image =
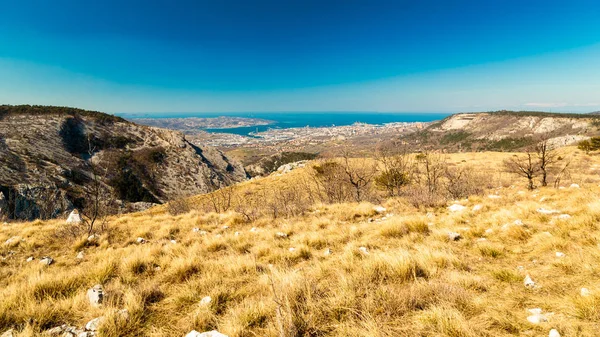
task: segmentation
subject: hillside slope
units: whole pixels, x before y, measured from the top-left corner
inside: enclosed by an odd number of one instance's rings
[[[207,192],[246,179],[244,168],[213,148],[199,148],[188,142],[180,132],[137,125],[116,117],[100,113],[59,107],[0,106],[0,192],[6,200],[0,207],[5,215],[18,218],[46,217],[55,215],[80,203],[85,190],[93,179],[93,172],[100,177],[103,188],[112,191],[118,199],[128,202],[162,202],[175,198]]]
[[[192,330],[205,331],[215,329],[231,337],[274,336],[420,336],[451,337],[548,336],[550,329],[557,329],[562,336],[597,337],[600,315],[600,229],[598,159],[572,150],[574,172],[563,189],[545,188],[526,192],[524,181],[506,175],[496,169],[509,154],[454,154],[449,158],[454,165],[466,160],[490,171],[489,180],[504,183],[480,195],[452,202],[465,207],[420,209],[409,206],[402,197],[382,201],[385,211],[369,203],[314,204],[301,215],[284,218],[263,217],[247,222],[238,212],[210,213],[195,210],[176,216],[168,214],[165,206],[112,219],[107,231],[91,238],[56,237],[65,225],[63,220],[10,223],[0,227],[0,333],[12,328],[14,337],[40,336],[43,331],[62,326],[82,329],[89,321],[103,316],[98,325],[99,336],[183,336]],[[277,175],[245,182],[241,185],[290,185],[303,170],[299,169],[287,175]],[[97,284],[103,285],[106,298],[101,306],[91,306],[86,292]],[[40,263],[45,255],[55,259],[50,266]],[[528,275],[535,283],[527,286],[523,283]]]
[[[455,150],[501,150],[506,151],[522,149],[533,144],[541,139],[549,139],[550,143],[556,146],[568,146],[599,133],[600,118],[592,115],[527,112],[497,111],[499,112],[473,113],[462,113],[456,114],[430,126],[425,130],[409,136],[404,139],[412,144]]]

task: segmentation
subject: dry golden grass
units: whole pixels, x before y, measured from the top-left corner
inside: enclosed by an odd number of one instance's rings
[[[500,187],[488,193],[501,195],[500,200],[480,196],[458,201],[468,208],[454,214],[445,209],[415,209],[399,198],[383,201],[388,214],[375,214],[372,203],[315,205],[305,215],[284,219],[261,218],[247,223],[235,211],[219,214],[195,211],[172,217],[162,207],[147,212],[125,215],[112,220],[107,231],[101,235],[96,245],[87,245],[81,238],[61,239],[53,236],[64,221],[14,223],[0,227],[0,243],[16,235],[24,240],[0,248],[0,307],[0,333],[12,327],[16,336],[36,336],[46,329],[65,324],[83,327],[87,321],[103,315],[106,319],[100,329],[100,336],[183,336],[193,329],[200,331],[216,329],[232,337],[259,336],[546,336],[551,328],[557,328],[563,336],[597,336],[600,326],[600,188],[591,168],[600,158],[577,155],[571,180],[580,184],[582,188],[523,190],[524,183],[508,176],[496,177]],[[493,167],[508,154],[458,154],[450,157],[454,162]],[[86,296],[87,288],[103,283],[107,296],[104,306],[91,307]],[[526,321],[529,307],[554,313],[547,323],[535,325]],[[281,184],[301,173],[301,172],[244,183],[242,188],[253,189],[252,184]],[[536,212],[541,207],[572,215],[568,220]],[[48,267],[26,258],[52,256],[56,262]],[[523,279],[528,273],[539,286],[533,290],[523,286]],[[449,231],[461,233],[460,241],[448,241]],[[580,288],[588,287],[593,295],[582,298]],[[124,321],[117,311],[128,308],[129,318]],[[213,299],[207,306],[199,303],[206,295]],[[149,241],[143,245],[135,242],[139,236]],[[84,251],[84,260],[76,259],[77,252]],[[203,235],[193,231],[194,227],[207,232]],[[483,205],[479,211],[472,211],[473,205]]]

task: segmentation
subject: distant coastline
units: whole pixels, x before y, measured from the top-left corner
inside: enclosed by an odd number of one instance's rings
[[[269,121],[269,123],[259,123],[251,125],[245,125],[237,127],[218,128],[210,127],[202,128],[202,130],[211,133],[228,133],[245,136],[274,129],[282,129],[308,127],[326,127],[351,125],[355,123],[363,123],[377,125],[383,125],[388,123],[409,122],[431,122],[447,118],[452,113],[388,113],[366,112],[288,112],[284,113],[270,112],[239,112],[237,113],[158,113],[154,114],[148,113],[121,113],[116,115],[137,122],[143,119],[152,119],[159,123],[161,119],[216,118],[221,117],[244,118],[263,121]]]

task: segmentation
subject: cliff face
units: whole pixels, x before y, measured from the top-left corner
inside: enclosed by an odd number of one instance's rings
[[[520,112],[500,111],[502,112],[478,113],[462,113],[453,115],[439,122],[432,125],[422,132],[409,136],[408,141],[410,143],[433,147],[442,147],[448,149],[477,150],[519,150],[527,147],[543,139],[547,139],[552,146],[563,146],[575,144],[579,141],[598,134],[598,127],[600,119],[596,116],[588,115],[577,115],[530,112]]]
[[[137,125],[109,115],[73,109],[48,107],[20,107],[0,106],[0,192],[5,199],[2,214],[16,218],[52,217],[83,202],[82,198],[96,176],[105,190],[124,203],[146,202],[159,203],[176,198],[209,192],[217,188],[247,179],[246,174],[241,164],[231,161],[218,150],[206,147],[200,148],[189,143],[180,132]]]

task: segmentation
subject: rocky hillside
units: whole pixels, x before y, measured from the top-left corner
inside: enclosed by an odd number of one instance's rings
[[[0,206],[3,216],[14,218],[46,218],[55,216],[73,207],[83,207],[91,185],[95,185],[94,172],[102,190],[106,191],[113,197],[128,204],[137,202],[158,203],[180,197],[203,193],[246,179],[246,173],[241,165],[230,160],[217,150],[208,147],[200,148],[188,142],[182,133],[168,130],[137,125],[114,116],[101,113],[69,108],[36,106],[0,106]]]
[[[461,113],[453,115],[435,124],[420,132],[408,136],[405,140],[411,144],[457,150],[500,150],[505,151],[522,149],[535,143],[542,139],[548,139],[554,146],[563,146],[570,145],[599,133],[600,118],[592,115],[531,112],[497,111],[499,112],[471,113]]]

